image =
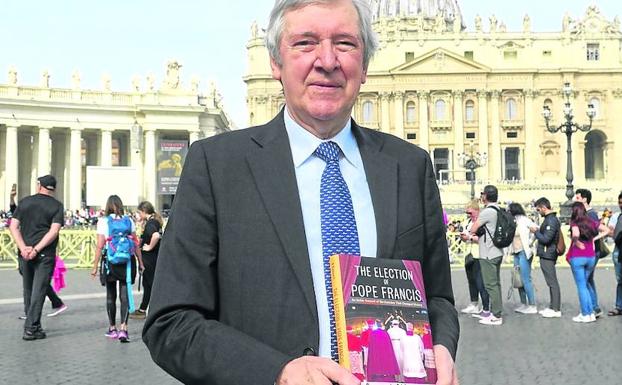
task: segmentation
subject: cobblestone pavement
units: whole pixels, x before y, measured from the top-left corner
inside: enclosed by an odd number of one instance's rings
[[[145,346],[139,338],[143,321],[130,320],[129,327],[132,343],[126,344],[107,340],[103,335],[107,326],[103,288],[89,278],[87,271],[69,271],[67,278],[68,287],[61,293],[69,307],[65,313],[53,318],[44,317],[43,323],[48,335],[48,339],[31,342],[21,341],[22,321],[17,319],[23,308],[17,299],[21,294],[21,281],[16,271],[0,271],[0,384],[80,384],[109,385],[129,383],[139,383],[153,385],[178,383],[153,363]],[[505,313],[503,327],[480,326],[476,320],[465,315],[460,315],[461,335],[457,365],[462,385],[506,384],[511,385],[568,385],[583,384],[616,385],[621,383],[617,370],[622,362],[622,317],[603,317],[594,324],[575,324],[570,318],[578,313],[578,300],[570,269],[561,267],[558,271],[562,291],[563,315],[562,319],[544,319],[536,315],[520,315],[512,312],[516,304],[504,298]],[[615,279],[611,269],[599,268],[595,274],[602,307],[609,309],[613,306]],[[468,302],[465,274],[460,268],[453,272],[457,307],[462,309]],[[533,271],[539,307],[543,307],[549,299],[540,269]],[[502,283],[506,295],[509,279],[509,270],[503,270]],[[98,293],[100,297],[89,296],[80,300],[77,295]],[[51,307],[46,302],[44,315]]]

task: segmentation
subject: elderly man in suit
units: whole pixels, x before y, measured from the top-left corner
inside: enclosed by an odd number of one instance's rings
[[[360,380],[333,361],[334,336],[324,263],[328,255],[341,252],[383,258],[417,259],[422,264],[434,341],[439,384],[457,384],[454,366],[459,327],[453,300],[448,256],[439,195],[428,153],[398,138],[358,126],[350,117],[361,84],[365,82],[368,63],[377,45],[367,0],[304,1],[298,0],[277,0],[271,14],[266,39],[271,58],[272,76],[282,83],[287,106],[269,123],[195,142],[189,150],[170,218],[162,241],[149,314],[142,335],[156,363],[184,383],[229,385],[264,384],[358,384]]]

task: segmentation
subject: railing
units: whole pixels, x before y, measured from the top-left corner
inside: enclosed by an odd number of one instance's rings
[[[87,229],[85,230],[64,229],[60,231],[57,253],[64,261],[68,268],[87,268],[92,267],[94,256],[96,240],[96,234],[94,230]],[[18,263],[17,248],[8,230],[0,230],[0,269],[17,269]]]
[[[57,250],[57,254],[63,259],[68,268],[88,268],[92,267],[95,252],[96,238],[96,234],[94,230],[90,229],[62,229],[59,236],[59,242]],[[450,259],[452,266],[463,266],[466,254],[470,252],[477,257],[479,252],[478,244],[469,244],[460,240],[459,232],[447,232],[447,241]],[[8,230],[0,230],[0,269],[17,269],[18,263],[16,246],[12,239]],[[512,265],[512,256],[505,256],[503,265]],[[567,237],[568,231],[562,231],[566,239],[566,245],[570,244]],[[602,260],[601,264],[605,264],[612,261],[607,257]],[[533,262],[535,267],[539,265],[539,258],[535,258]],[[565,260],[563,256],[559,258],[559,263],[566,264]]]

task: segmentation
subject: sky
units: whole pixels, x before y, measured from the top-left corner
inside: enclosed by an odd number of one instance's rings
[[[19,84],[38,86],[43,69],[50,71],[50,87],[70,87],[72,71],[80,70],[82,89],[101,89],[102,74],[109,74],[113,91],[129,91],[132,77],[138,75],[144,80],[148,73],[154,74],[157,86],[163,81],[167,60],[177,60],[182,64],[181,75],[182,84],[189,86],[192,75],[201,78],[200,90],[206,91],[210,81],[214,81],[223,97],[224,109],[239,128],[247,125],[245,96],[246,86],[242,79],[246,71],[246,44],[250,36],[250,26],[255,19],[261,27],[265,27],[274,0],[54,0],[3,0],[0,15],[0,83],[6,83],[8,70],[11,66],[17,67]],[[487,30],[488,17],[493,14],[512,31],[522,31],[522,18],[529,13],[533,31],[561,31],[561,20],[567,10],[572,18],[583,17],[588,6],[594,3],[609,21],[617,15],[622,17],[622,3],[618,0],[516,1],[482,0],[458,1],[468,30],[473,31],[474,18],[479,13]]]

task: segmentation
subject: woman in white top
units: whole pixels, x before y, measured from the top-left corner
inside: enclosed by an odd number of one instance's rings
[[[510,213],[514,216],[517,225],[515,235],[512,243],[509,247],[509,251],[514,257],[514,267],[519,266],[521,279],[523,283],[523,287],[519,288],[519,294],[522,305],[515,309],[516,312],[527,314],[538,314],[535,298],[535,292],[531,277],[531,266],[533,259],[533,254],[530,248],[530,228],[536,226],[531,219],[527,217],[523,208],[519,203],[511,203],[508,207]]]
[[[135,282],[136,270],[136,256],[138,260],[138,267],[142,273],[144,269],[140,247],[134,247],[130,262],[120,264],[106,263],[106,269],[107,273],[105,283],[107,294],[106,306],[109,322],[109,329],[104,335],[111,339],[118,339],[122,344],[130,341],[127,327],[128,317],[131,310],[131,284]],[[99,263],[102,256],[102,251],[111,240],[109,225],[113,221],[123,221],[125,230],[124,236],[132,242],[137,243],[135,224],[125,213],[122,201],[117,195],[111,195],[106,202],[105,216],[98,219],[97,230],[97,244],[95,252],[94,266],[91,274],[94,278],[98,274]],[[116,309],[117,293],[120,300],[120,313],[121,317],[119,327],[117,329],[116,316]],[[126,277],[129,271],[131,277]]]

